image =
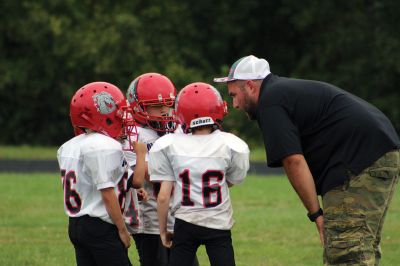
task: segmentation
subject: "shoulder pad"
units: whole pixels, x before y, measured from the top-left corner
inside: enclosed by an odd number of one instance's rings
[[[83,144],[81,149],[83,153],[87,153],[99,151],[110,150],[117,150],[122,152],[122,147],[121,143],[110,137],[97,133],[91,133],[86,136],[86,137]]]
[[[138,136],[139,141],[147,143],[149,142],[153,142],[160,137],[158,135],[154,130],[146,128],[141,127],[137,127],[139,138]]]
[[[229,147],[233,150],[240,153],[249,153],[249,148],[247,144],[243,140],[231,133],[224,132],[220,132],[223,134],[223,139],[228,147]]]
[[[155,141],[150,151],[151,152],[156,152],[161,150],[164,149],[170,145],[173,141],[174,134],[168,134],[161,137]]]

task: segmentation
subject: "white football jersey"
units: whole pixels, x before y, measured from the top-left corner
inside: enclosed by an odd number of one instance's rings
[[[232,217],[233,213],[229,193],[228,183],[235,184],[241,183],[245,177],[249,168],[249,149],[246,143],[239,138],[232,134],[217,130],[208,135],[174,134],[164,136],[157,140],[150,151],[149,158],[149,172],[151,181],[174,181],[174,187],[173,204],[171,212],[174,217],[204,227],[227,230],[232,228],[234,222]]]
[[[126,166],[121,144],[115,140],[102,134],[96,133],[80,134],[65,143],[58,150],[57,155],[59,166],[61,171],[62,183],[64,191],[64,208],[67,215],[71,217],[77,217],[87,215],[99,218],[109,223],[113,223],[109,215],[103,202],[100,190],[105,188],[114,187],[118,199],[122,199],[124,191],[120,192],[118,188],[121,187],[120,181],[124,181],[123,176],[125,172]],[[120,202],[121,206],[124,203]]]
[[[136,222],[132,219],[128,222],[126,224],[130,233],[159,234],[159,228],[157,212],[157,202],[156,197],[159,191],[160,186],[151,182],[145,180],[144,184],[144,188],[148,194],[149,197],[147,201],[138,201],[137,195],[135,189],[131,188],[130,189],[126,198],[126,204],[125,213],[132,213],[131,217],[136,213],[138,218]],[[147,149],[150,150],[153,144],[159,137],[155,131],[149,128],[137,127],[138,141],[145,143],[147,145]],[[124,151],[128,163],[131,169],[136,165],[136,153],[129,151]],[[168,223],[168,230],[173,232],[174,219],[169,214]],[[133,172],[130,168],[128,171],[128,176],[132,176]],[[148,153],[145,160],[148,161]],[[125,147],[128,143],[124,143]]]

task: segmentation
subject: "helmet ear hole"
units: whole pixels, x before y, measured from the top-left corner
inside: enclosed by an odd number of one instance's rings
[[[109,118],[106,119],[106,124],[109,125],[113,124],[112,120]]]

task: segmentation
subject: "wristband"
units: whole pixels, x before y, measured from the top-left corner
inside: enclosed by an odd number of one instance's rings
[[[308,213],[307,215],[311,222],[315,222],[315,221],[318,217],[323,215],[323,211],[320,207],[319,210],[314,213],[310,213],[312,214]]]

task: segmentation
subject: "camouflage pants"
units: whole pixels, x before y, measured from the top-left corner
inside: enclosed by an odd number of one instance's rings
[[[387,153],[369,167],[365,169],[357,176],[351,176],[347,183],[328,192],[323,196],[324,218],[324,230],[325,238],[324,261],[324,265],[378,265],[381,257],[380,243],[382,228],[387,211],[389,205],[399,179],[400,163],[400,153],[398,150]]]

